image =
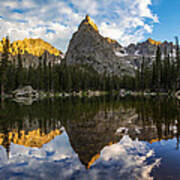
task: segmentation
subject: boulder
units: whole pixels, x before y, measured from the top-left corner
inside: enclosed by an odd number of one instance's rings
[[[15,98],[30,97],[35,98],[39,97],[39,95],[38,91],[34,90],[31,86],[24,86],[26,87],[19,88],[13,91],[12,93]]]

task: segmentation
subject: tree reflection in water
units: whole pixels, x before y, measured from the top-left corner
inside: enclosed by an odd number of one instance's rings
[[[149,178],[153,168],[159,166],[162,158],[160,154],[157,158],[153,145],[159,142],[165,141],[176,138],[176,151],[179,147],[180,122],[179,115],[179,102],[173,99],[163,98],[136,98],[130,97],[123,99],[116,97],[105,97],[81,98],[53,99],[48,99],[34,103],[30,106],[25,106],[9,101],[5,103],[5,108],[0,110],[0,143],[3,148],[0,153],[1,159],[1,169],[0,173],[3,177],[8,178],[4,175],[5,171],[10,172],[10,176],[15,176],[11,173],[18,170],[18,165],[17,160],[27,162],[22,167],[21,176],[34,177],[30,171],[34,171],[30,163],[39,161],[35,167],[43,169],[41,173],[50,177],[53,171],[59,178],[59,171],[63,174],[63,178],[67,179],[71,177],[77,178],[81,176],[87,179],[94,176],[108,178],[118,178],[118,177],[130,179],[135,178]],[[72,172],[66,174],[61,166],[70,168]],[[6,149],[9,160],[5,158],[3,152]],[[44,170],[45,167],[51,167],[49,171]],[[60,167],[58,172],[53,168]],[[8,164],[10,168],[5,165]]]

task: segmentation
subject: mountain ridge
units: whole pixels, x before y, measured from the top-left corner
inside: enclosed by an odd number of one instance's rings
[[[23,54],[26,52],[35,56],[40,56],[46,51],[53,55],[58,56],[63,54],[62,51],[61,51],[54,47],[49,43],[45,41],[40,38],[35,39],[31,38],[25,38],[24,40],[20,40],[14,41],[11,43],[10,44],[9,52],[14,56],[18,54],[18,53]],[[1,54],[3,50],[3,44],[5,43],[6,39],[7,38],[3,38],[1,42],[0,40],[0,50]]]
[[[90,17],[88,14],[81,22],[78,28],[78,31],[74,33],[72,38],[69,43],[69,46],[65,54],[65,57],[67,64],[81,63],[85,63],[94,67],[94,69],[100,73],[105,73],[119,75],[126,74],[127,71],[132,73],[140,64],[142,57],[154,59],[156,54],[157,46],[161,46],[160,47],[163,53],[167,51],[166,53],[173,55],[174,54],[175,46],[172,42],[165,41],[163,42],[154,40],[151,38],[149,38],[145,41],[134,44],[130,44],[126,47],[121,45],[117,40],[112,39],[108,37],[103,37],[100,33],[97,26]],[[10,55],[10,59],[17,59],[17,55],[20,53],[23,57],[32,62],[28,63],[26,60],[27,67],[31,64],[36,64],[37,67],[37,61],[40,57],[44,58],[46,53],[52,62],[54,58],[56,62],[61,63],[61,60],[64,59],[64,55],[61,51],[54,47],[49,43],[40,38],[36,39],[28,38],[23,39],[25,40],[20,40],[12,42],[9,49]],[[3,45],[6,39],[4,37],[0,44],[0,55],[3,50]]]
[[[128,45],[129,46],[124,47],[117,41],[107,37],[103,37],[98,30],[97,26],[95,24],[87,14],[85,19],[81,21],[77,31],[73,35],[68,47],[65,57],[66,62],[68,65],[81,64],[87,64],[93,67],[99,74],[116,75],[120,77],[124,75],[133,76],[135,75],[135,71],[139,68],[144,57],[144,59],[150,66],[155,59],[157,48],[159,46],[161,50],[162,56],[163,57],[168,54],[172,57],[175,57],[176,46],[172,42],[164,41],[164,42],[153,40],[152,38],[148,38],[146,41]]]
[[[40,59],[45,59],[46,57],[46,61],[47,65],[49,62],[56,64],[60,64],[62,59],[64,58],[64,54],[59,50],[54,47],[49,43],[39,38],[38,39],[26,38],[23,40],[21,40],[15,41],[11,43],[9,41],[10,46],[8,52],[9,50],[9,58],[10,62],[12,62],[16,64],[18,64],[18,58],[19,54],[20,54],[23,61],[22,62],[23,67],[29,68],[30,66],[36,68],[37,68],[39,63],[40,63]],[[0,40],[0,56],[3,52],[3,46],[4,46],[6,42],[6,38],[3,38],[1,42]]]

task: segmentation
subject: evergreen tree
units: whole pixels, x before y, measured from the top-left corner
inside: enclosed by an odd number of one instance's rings
[[[162,69],[161,58],[161,51],[160,46],[158,46],[156,54],[156,69],[155,67],[156,74],[155,72],[156,76],[155,79],[156,83],[155,81],[155,86],[158,92],[159,92],[161,83],[161,75],[162,71],[161,67]]]
[[[38,70],[37,68],[38,74],[38,89],[41,90],[43,89],[43,79],[44,81],[43,77],[43,73],[42,60],[42,56],[40,56],[39,59]]]
[[[9,51],[10,45],[9,37],[7,36],[3,43],[3,49],[1,61],[0,68],[0,76],[1,92],[1,97],[3,98],[5,94],[5,86],[7,79],[6,74],[8,66],[9,55]]]
[[[136,90],[138,90],[139,92],[140,88],[140,66],[138,66],[136,71],[136,75],[135,79],[136,83]]]
[[[143,92],[145,89],[145,78],[144,74],[145,70],[145,61],[144,56],[141,64],[141,70],[140,79],[141,83],[140,81],[140,87]]]
[[[12,63],[8,66],[7,71],[7,73],[6,78],[7,76],[6,88],[7,92],[11,92],[10,91],[15,89],[16,87],[16,82],[15,84],[16,80],[16,68],[14,63]]]
[[[174,59],[171,59],[172,63],[171,67],[170,71],[171,69],[171,74],[170,72],[171,76],[171,90],[175,90],[176,88],[176,74],[177,76],[176,71],[176,67]]]
[[[32,86],[32,82],[33,70],[32,66],[30,64],[28,71],[27,80],[28,84],[31,84]]]
[[[53,73],[52,73],[53,75],[52,80],[53,78],[53,83],[52,87],[53,85],[53,90],[54,92],[58,92],[59,91],[60,93],[60,86],[59,81],[60,83],[59,78],[58,70],[61,68],[57,65],[53,65]]]
[[[43,81],[43,87],[44,91],[46,91],[47,93],[49,84],[48,78],[48,74],[47,63],[47,53],[45,53],[45,56],[43,62],[43,76],[44,74]]]
[[[52,75],[52,66],[50,61],[48,64],[48,73],[49,71],[48,80],[48,91],[51,92],[52,90],[52,80],[53,82]]]
[[[162,78],[163,84],[163,88],[167,90],[170,88],[170,83],[169,85],[170,81],[170,57],[168,53],[167,55],[167,48],[165,48],[164,55],[163,67],[162,70],[163,68]]]
[[[156,87],[155,88],[157,75],[156,71],[157,73],[156,68],[156,62],[153,62],[152,67],[152,80],[151,87],[154,91]]]
[[[176,83],[176,88],[179,89],[180,87],[180,56],[179,52],[180,54],[179,49],[179,42],[178,37],[175,37],[176,43],[176,61],[177,65],[176,76],[177,76]]]
[[[16,70],[17,70],[16,73],[16,87],[18,87],[23,84],[23,76],[24,78],[23,71],[23,67],[22,60],[21,51],[22,50],[18,49],[18,62]]]

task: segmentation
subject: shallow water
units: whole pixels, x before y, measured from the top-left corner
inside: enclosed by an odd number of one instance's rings
[[[0,109],[0,179],[91,179],[123,179],[127,180],[140,179],[180,179],[180,153],[179,146],[180,124],[180,106],[179,102],[173,99],[164,98],[143,99],[145,98],[126,98],[122,99],[115,97],[96,97],[92,98],[85,98],[49,99],[34,103],[28,106],[11,101],[7,101]]]

